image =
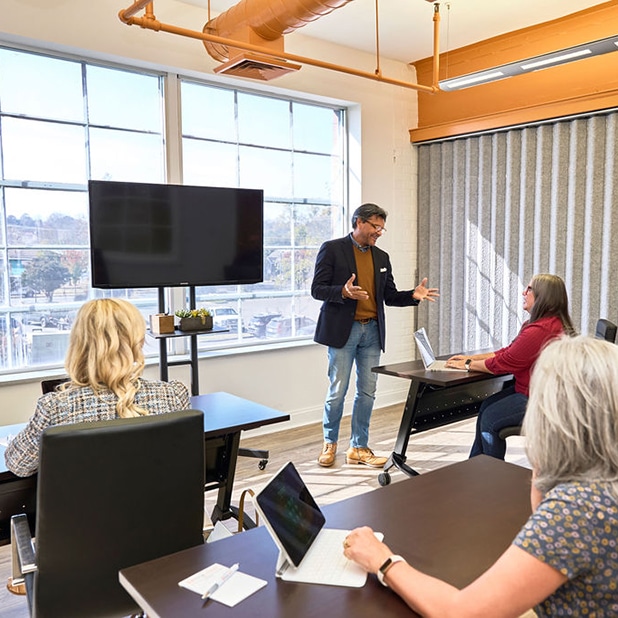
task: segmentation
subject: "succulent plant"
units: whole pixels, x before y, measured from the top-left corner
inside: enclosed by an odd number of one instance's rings
[[[207,317],[211,316],[211,312],[207,309],[203,308],[197,309],[180,309],[175,312],[175,315],[180,318],[190,318],[192,317],[197,318],[201,318],[203,324]]]

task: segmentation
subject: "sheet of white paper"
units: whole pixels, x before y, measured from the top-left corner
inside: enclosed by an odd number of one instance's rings
[[[237,571],[232,577],[211,596],[212,600],[222,603],[230,607],[232,607],[266,585],[267,581],[260,579],[239,571]]]
[[[0,446],[5,447],[7,447],[9,443],[15,436],[14,436],[10,434],[0,438]]]
[[[220,588],[211,595],[210,599],[232,607],[266,585],[267,581],[248,575],[237,570]],[[179,586],[183,587],[200,595],[205,594],[229,567],[216,563],[195,574],[179,582]]]

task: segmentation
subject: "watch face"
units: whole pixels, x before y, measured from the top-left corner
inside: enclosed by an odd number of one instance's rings
[[[379,569],[379,570],[381,573],[385,573],[388,568],[391,564],[392,560],[392,557],[389,557],[382,565]]]

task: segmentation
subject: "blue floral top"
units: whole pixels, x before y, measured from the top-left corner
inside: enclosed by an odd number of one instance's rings
[[[537,616],[586,616],[598,618],[618,616],[618,503],[607,491],[602,483],[562,483],[549,491],[516,538],[514,544],[564,574],[569,580],[536,608]]]

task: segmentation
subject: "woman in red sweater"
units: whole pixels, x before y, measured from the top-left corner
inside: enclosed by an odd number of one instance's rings
[[[531,315],[511,344],[495,352],[472,355],[459,354],[451,357],[446,363],[452,367],[496,374],[512,374],[516,380],[514,386],[508,387],[486,399],[480,408],[477,420],[475,439],[469,457],[484,454],[504,460],[507,442],[499,437],[499,431],[505,427],[521,424],[524,416],[529,392],[530,375],[535,362],[545,344],[549,341],[563,334],[575,334],[568,307],[568,298],[564,282],[559,276],[550,274],[536,274],[523,292],[523,308]]]

